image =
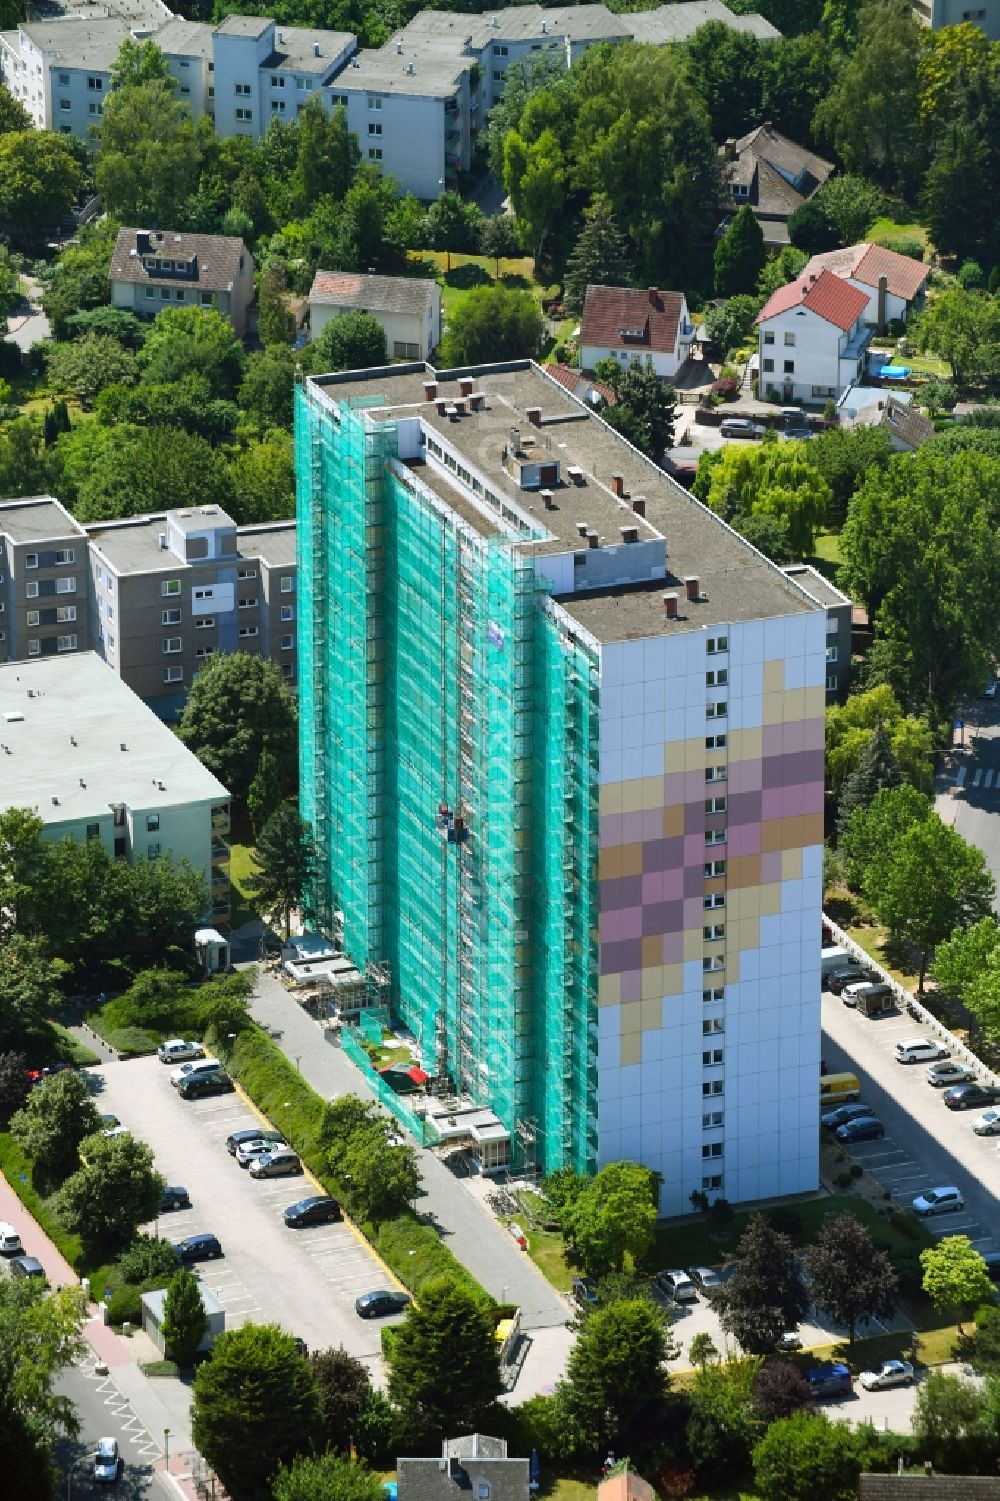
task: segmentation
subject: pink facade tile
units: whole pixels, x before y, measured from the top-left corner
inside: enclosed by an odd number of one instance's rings
[[[760,853],[760,823],[756,823],[730,829],[726,846],[717,852],[709,851],[705,854],[707,859],[715,853],[719,853],[735,858],[740,856],[756,854]]]
[[[759,759],[743,761],[731,762],[729,766],[727,786],[731,793],[738,793],[748,791],[760,791],[762,784],[762,765]]]
[[[684,932],[672,932],[663,935],[663,964],[670,964],[682,963],[684,956]]]
[[[687,833],[684,837],[684,852],[683,857],[685,867],[702,864],[707,857],[705,851],[704,833]]]
[[[767,851],[760,855],[760,876],[761,884],[770,884],[781,880],[782,864],[782,851]]]
[[[621,977],[621,1000],[624,1004],[641,1000],[643,972],[639,970],[631,970],[623,973]]]
[[[642,933],[643,907],[637,906],[610,911],[602,911],[600,918],[600,934],[602,942],[613,943],[640,937]]]

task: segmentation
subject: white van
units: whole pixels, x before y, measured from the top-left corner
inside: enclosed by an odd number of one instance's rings
[[[170,1080],[173,1087],[177,1088],[180,1083],[187,1079],[207,1074],[213,1074],[223,1069],[223,1064],[216,1058],[205,1058],[194,1062],[186,1063],[171,1073]]]
[[[946,1058],[950,1056],[948,1049],[927,1037],[917,1037],[898,1042],[895,1046],[896,1061],[905,1064],[909,1064]]]
[[[837,971],[857,963],[856,957],[846,949],[840,946],[824,947],[821,951],[821,977],[824,981]]]
[[[7,1256],[12,1256],[21,1254],[23,1250],[21,1239],[14,1226],[5,1222],[0,1222],[0,1254]]]

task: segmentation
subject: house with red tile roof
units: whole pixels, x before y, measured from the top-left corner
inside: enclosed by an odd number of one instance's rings
[[[797,279],[776,291],[757,317],[760,394],[765,397],[773,389],[784,402],[822,403],[839,397],[844,390],[863,378],[866,352],[873,330],[865,319],[869,299],[866,293],[825,268],[818,273],[803,272]]]
[[[882,246],[865,242],[838,250],[813,256],[804,269],[804,274],[817,274],[826,269],[866,294],[869,302],[865,317],[867,322],[881,331],[892,320],[905,322],[912,311],[919,310],[924,303],[929,266],[908,256]]]
[[[361,273],[317,270],[309,294],[309,311],[311,334],[314,339],[333,317],[351,312],[365,312],[374,317],[386,334],[387,352],[390,359],[427,361],[441,339],[441,288],[429,278],[393,277]]]
[[[583,371],[592,371],[598,360],[612,357],[624,368],[636,363],[649,364],[664,379],[673,379],[690,354],[693,330],[684,295],[655,288],[638,289],[592,285],[587,288],[580,333],[580,360]]]

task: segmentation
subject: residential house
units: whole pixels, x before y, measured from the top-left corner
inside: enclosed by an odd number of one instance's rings
[[[969,23],[983,30],[991,41],[1000,40],[1000,0],[978,0],[978,4],[970,4],[970,0],[912,0],[912,11],[919,23],[934,30],[963,23]]]
[[[389,358],[426,361],[441,338],[441,288],[433,279],[383,276],[318,270],[309,294],[309,309],[312,338],[316,337],[333,317],[350,312],[365,312],[375,318],[385,332]]]
[[[891,321],[905,322],[911,312],[923,307],[929,266],[908,256],[884,247],[866,242],[838,250],[814,256],[803,270],[805,275],[817,274],[826,269],[866,294],[868,304],[864,315],[866,323],[882,332]]]
[[[441,1458],[397,1458],[397,1501],[529,1501],[530,1463],[528,1459],[508,1457],[506,1440],[476,1433],[442,1442]]]
[[[784,566],[782,571],[826,609],[826,690],[828,703],[846,695],[851,666],[852,601],[811,565],[799,563]]]
[[[151,861],[168,854],[188,860],[211,883],[211,920],[229,920],[229,792],[93,651],[0,665],[0,807],[28,807],[39,815],[44,839],[98,840],[110,856],[135,862]]]
[[[997,1501],[998,1483],[996,1476],[969,1476],[934,1473],[928,1463],[923,1474],[862,1474],[859,1478],[859,1501]]]
[[[888,433],[891,446],[897,452],[914,452],[935,433],[934,423],[920,411],[912,400],[912,392],[891,394],[880,388],[872,388],[877,390],[877,398],[857,410],[846,425],[853,426],[881,426]]]
[[[249,309],[254,293],[254,262],[242,239],[235,237],[128,228],[119,230],[109,270],[113,305],[149,319],[168,306],[188,306],[213,307],[230,320],[240,338],[246,335]]]
[[[663,292],[656,288],[637,289],[591,285],[587,288],[580,332],[580,363],[583,370],[592,371],[598,361],[609,357],[618,360],[623,368],[638,363],[650,365],[663,379],[673,379],[689,356],[694,332],[684,295],[677,292]]]
[[[788,221],[793,213],[812,197],[834,170],[833,164],[794,142],[777,131],[769,120],[738,139],[729,138],[720,149],[722,176],[728,207],[734,212],[748,203],[761,228],[766,246],[776,251],[789,243]]]
[[[784,402],[819,402],[837,398],[844,389],[861,379],[872,330],[863,317],[868,306],[867,295],[830,271],[805,274],[775,291],[758,316],[760,391],[762,395],[775,389]]]

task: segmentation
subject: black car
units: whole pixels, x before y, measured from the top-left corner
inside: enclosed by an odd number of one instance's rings
[[[216,1236],[206,1233],[200,1233],[188,1237],[183,1241],[174,1245],[174,1250],[179,1262],[186,1264],[204,1260],[217,1259],[223,1255],[221,1244]]]
[[[995,1251],[982,1253],[988,1275],[993,1282],[1000,1282],[1000,1252]]]
[[[191,1203],[188,1192],[184,1186],[165,1186],[161,1199],[160,1212],[167,1212],[178,1209],[189,1208]]]
[[[318,1195],[305,1198],[287,1207],[284,1211],[283,1217],[286,1224],[293,1229],[311,1225],[338,1222],[342,1217],[338,1201],[330,1196]]]
[[[268,1142],[283,1143],[285,1139],[281,1132],[273,1131],[263,1131],[257,1128],[250,1128],[231,1133],[226,1140],[227,1150],[231,1156],[235,1156],[238,1146],[245,1142],[258,1139]]]
[[[873,980],[875,978],[872,972],[858,964],[846,966],[830,975],[825,982],[825,989],[840,996],[847,985]]]
[[[177,1093],[183,1099],[188,1100],[221,1093],[232,1092],[234,1088],[233,1080],[223,1072],[219,1072],[189,1077],[183,1080],[177,1085]]]
[[[963,1110],[990,1106],[996,1104],[1000,1098],[1000,1089],[978,1083],[970,1082],[956,1085],[946,1090],[943,1096],[944,1103],[950,1110]]]
[[[862,1116],[846,1122],[837,1128],[835,1133],[839,1142],[846,1143],[875,1139],[879,1139],[885,1136],[885,1127],[875,1116]]]
[[[857,1101],[843,1104],[823,1113],[821,1117],[821,1122],[824,1127],[830,1130],[835,1130],[850,1121],[861,1118],[873,1117],[875,1113],[872,1107]]]
[[[410,1296],[405,1293],[380,1289],[367,1292],[359,1296],[355,1302],[356,1313],[363,1318],[380,1317],[403,1312],[410,1302]]]
[[[38,1259],[32,1256],[22,1255],[13,1258],[9,1263],[11,1275],[16,1278],[36,1278],[45,1280],[46,1275],[43,1267]]]

